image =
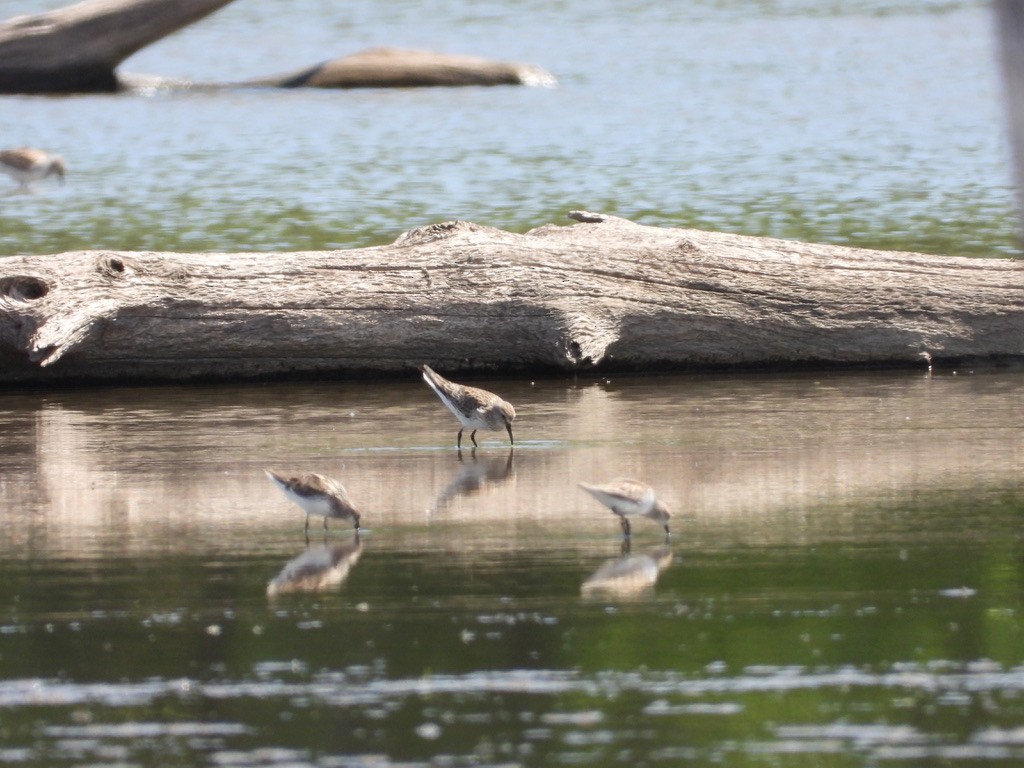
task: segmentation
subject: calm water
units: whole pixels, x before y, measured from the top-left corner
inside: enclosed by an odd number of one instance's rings
[[[52,98],[0,97],[0,133],[4,145],[32,144],[65,154],[71,170],[66,187],[0,198],[0,254],[47,253],[79,248],[258,250],[346,247],[386,242],[413,227],[458,217],[520,231],[564,218],[573,207],[607,211],[648,223],[947,253],[994,255],[1017,252],[1016,224],[991,10],[982,0],[711,1],[677,2],[454,0],[290,0],[286,16],[274,0],[244,0],[134,56],[123,70],[222,82],[286,72],[375,45],[415,47],[538,63],[559,77],[560,87],[336,92],[231,91]],[[6,0],[2,16],[57,7],[64,0]]]
[[[455,423],[421,382],[111,390],[0,394],[0,763],[19,765],[345,766],[572,765],[1019,765],[1024,758],[1024,621],[1021,522],[1024,511],[1021,374],[703,377],[484,383],[518,406],[515,452],[493,433],[474,455],[454,451]],[[261,471],[265,467],[321,471],[342,480],[366,513],[360,539],[342,525],[304,540],[302,513],[272,487]],[[627,553],[614,518],[574,485],[622,474],[642,476],[657,487],[674,513],[672,540],[640,520]]]
[[[0,763],[31,766],[190,766],[731,765],[742,766],[1017,765],[1024,761],[1022,374],[937,374],[486,381],[518,406],[515,452],[494,435],[475,453],[455,454],[455,423],[421,382],[0,392]],[[257,250],[347,247],[383,242],[416,225],[457,217],[524,231],[580,207],[618,213],[640,221],[948,253],[1015,253],[1013,200],[990,12],[985,2],[519,2],[290,2],[286,19],[271,0],[245,0],[132,58],[125,70],[222,82],[286,71],[376,44],[402,45],[538,62],[559,76],[560,87],[333,93],[230,91],[59,98],[0,97],[3,144],[33,144],[64,153],[71,168],[67,186],[0,198],[0,253],[46,253],[75,248]],[[263,477],[262,468],[318,471],[341,479],[366,513],[360,539],[342,525],[304,539],[301,514]],[[627,552],[614,519],[575,484],[633,474],[655,484],[674,513],[672,540],[641,523]],[[8,0],[3,16],[63,4]]]

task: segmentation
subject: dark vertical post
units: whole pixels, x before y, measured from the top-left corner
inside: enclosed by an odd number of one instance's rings
[[[1020,236],[1024,239],[1024,157],[1024,0],[995,0],[996,20],[1000,42],[1005,98],[1013,156],[1015,180],[1020,231]]]

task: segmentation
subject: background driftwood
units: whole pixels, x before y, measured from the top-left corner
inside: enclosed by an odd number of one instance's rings
[[[643,226],[615,217],[573,212],[578,224],[566,227],[548,225],[520,235],[466,222],[448,222],[410,231],[387,246],[327,252],[208,254],[84,252],[0,259],[0,381],[10,383],[83,378],[113,380],[135,377],[176,380],[208,376],[230,378],[329,371],[342,374],[407,372],[413,364],[428,360],[442,370],[586,370],[598,365],[613,368],[891,364],[923,365],[922,352],[940,359],[1009,360],[1024,356],[1024,264],[1014,260],[963,258],[876,251],[691,230]]]
[[[143,75],[118,75],[116,68],[138,50],[206,16],[234,0],[89,0],[42,14],[18,17],[0,24],[0,93],[42,93],[109,92],[140,87],[148,88],[301,87],[338,88],[498,85],[554,85],[555,78],[539,66],[423,51],[377,48],[320,63],[292,73],[231,84],[200,83]]]
[[[240,83],[244,86],[297,88],[304,87],[349,89],[358,88],[390,88],[485,85],[555,85],[555,76],[538,66],[524,63],[497,61],[473,56],[447,54],[436,52],[380,47],[324,62],[297,72]]]
[[[114,69],[127,58],[142,48],[210,14],[234,0],[88,0],[43,14],[17,17],[0,24],[0,93],[36,93],[114,91],[121,87]]]

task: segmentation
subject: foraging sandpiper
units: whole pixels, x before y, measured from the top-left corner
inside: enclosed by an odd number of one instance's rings
[[[654,489],[640,481],[629,479],[617,479],[607,484],[597,485],[582,482],[578,485],[619,516],[623,532],[626,537],[631,536],[631,528],[628,517],[633,516],[646,517],[663,525],[665,532],[669,535],[669,523],[670,513],[656,496]]]
[[[306,513],[305,529],[308,534],[310,515],[323,516],[325,532],[330,518],[353,519],[355,531],[359,532],[361,514],[352,503],[345,489],[340,483],[316,473],[308,473],[300,476],[286,477],[269,470],[264,470],[267,475],[282,491],[288,498],[300,506]]]
[[[20,148],[0,151],[0,169],[12,177],[19,185],[18,189],[22,191],[30,191],[29,183],[55,175],[63,183],[66,167],[62,157],[32,148]]]
[[[485,390],[462,385],[449,381],[435,372],[428,365],[422,365],[420,369],[427,384],[431,387],[441,400],[458,419],[461,425],[457,438],[457,448],[461,450],[461,440],[464,429],[472,429],[470,437],[475,448],[478,444],[475,439],[477,429],[485,429],[493,431],[506,430],[513,446],[514,442],[511,424],[517,415],[512,405],[496,395]]]

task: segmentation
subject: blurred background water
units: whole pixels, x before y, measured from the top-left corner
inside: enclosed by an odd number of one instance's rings
[[[557,88],[478,88],[429,90],[152,92],[93,97],[0,97],[0,144],[38,146],[63,154],[71,168],[66,187],[49,186],[38,194],[0,197],[0,254],[47,253],[71,249],[280,250],[346,247],[383,243],[413,227],[457,217],[519,231],[563,218],[573,208],[605,211],[648,223],[950,254],[1015,254],[1017,230],[992,11],[986,2],[930,0],[616,2],[507,2],[503,0],[360,0],[356,2],[242,0],[132,57],[122,70],[221,83],[289,71],[376,45],[411,47],[537,63],[559,77]],[[58,7],[58,0],[7,0],[4,16]]]

